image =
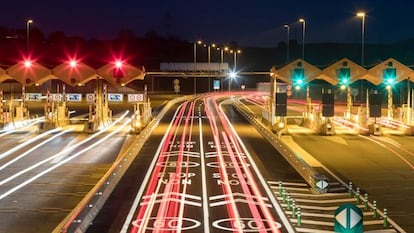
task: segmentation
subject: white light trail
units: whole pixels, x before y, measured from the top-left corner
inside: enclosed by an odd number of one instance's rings
[[[100,144],[104,142],[109,138],[120,131],[126,126],[130,124],[130,119],[128,119],[128,120],[115,130],[96,142],[78,152],[71,156],[52,166],[34,176],[27,180],[14,187],[1,195],[0,196],[0,200],[4,199],[6,197],[16,191],[20,189],[30,183],[42,176],[46,174],[65,163],[75,158],[89,150]],[[123,115],[125,117],[127,113]]]
[[[93,139],[107,130],[119,122],[124,118],[125,118],[128,113],[128,110],[123,116],[112,123],[111,124],[105,131],[100,131],[94,134],[90,137],[77,144],[76,144],[71,147],[65,149],[54,155],[31,166],[1,181],[0,180],[0,185],[2,185],[20,176],[25,173],[30,171],[56,158],[69,151],[71,151],[76,148],[80,146]]]
[[[47,143],[64,134],[73,130],[73,128],[70,128],[55,135],[48,139],[41,142],[42,143],[37,144],[33,147],[32,147],[27,151],[26,151],[22,154],[4,164],[5,165],[0,166],[0,171],[12,164],[18,160],[24,157],[33,151],[37,149]]]
[[[53,133],[57,132],[61,130],[61,128],[58,128],[48,131],[45,132],[32,138],[27,141],[16,146],[4,153],[0,154],[0,159],[1,159],[8,156],[13,153],[36,141],[52,133]]]

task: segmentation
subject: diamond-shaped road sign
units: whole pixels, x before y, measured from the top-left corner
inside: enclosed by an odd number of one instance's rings
[[[349,203],[340,206],[335,210],[334,227],[334,232],[337,233],[363,233],[363,213],[355,204]]]
[[[326,189],[328,187],[329,183],[325,180],[321,180],[317,182],[316,185],[319,189]]]

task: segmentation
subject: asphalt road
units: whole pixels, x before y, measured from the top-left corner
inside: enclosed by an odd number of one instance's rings
[[[59,163],[99,140],[95,139],[74,149],[69,150],[64,153],[61,152],[75,144],[84,140],[91,135],[69,133],[61,135],[56,133],[45,136],[40,139],[25,146],[6,156],[6,153],[39,134],[35,132],[21,132],[16,134],[2,135],[0,145],[1,154],[0,185],[0,232],[17,232],[21,233],[42,232],[51,232],[79,202],[96,183],[112,164],[123,144],[125,135],[121,134],[115,135],[104,143],[97,146],[69,161],[60,165]],[[41,176],[39,174],[46,171],[53,166],[57,167]],[[41,141],[51,139],[48,143],[41,145]],[[15,160],[16,161],[6,166],[5,165]],[[28,151],[40,146],[29,153]],[[59,153],[61,154],[51,159],[51,158]],[[39,177],[31,181],[31,180],[39,175]],[[10,191],[17,187],[16,191]],[[14,175],[13,179],[7,180]],[[20,174],[24,170],[28,171]]]
[[[368,193],[370,200],[376,200],[380,209],[387,208],[390,216],[395,221],[404,229],[408,232],[414,232],[414,225],[412,220],[414,216],[414,149],[413,138],[409,136],[364,136],[345,135],[329,136],[307,135],[296,134],[291,137],[304,149],[311,154],[325,166],[346,181],[352,181],[355,187],[359,187],[362,193]]]
[[[250,179],[259,185],[259,189],[266,206],[270,206],[270,212],[274,219],[280,223],[281,221],[270,199],[275,198],[268,195],[258,180],[258,175],[253,172],[253,176],[249,179],[246,172],[239,173],[242,166],[235,165],[228,153],[233,153],[236,145],[226,146],[226,140],[222,138],[218,145],[214,138],[216,128],[212,126],[204,112],[205,107],[200,100],[195,105],[196,113],[193,120],[202,122],[202,131],[197,130],[199,126],[193,126],[190,139],[185,143],[191,148],[187,154],[193,153],[194,157],[189,158],[188,162],[200,165],[189,168],[184,176],[186,182],[191,181],[186,190],[187,194],[192,196],[192,204],[185,204],[184,219],[201,224],[194,228],[188,228],[185,232],[228,232],[228,228],[232,227],[232,220],[229,216],[229,208],[225,191],[226,183],[234,193],[235,202],[244,224],[254,228],[254,222],[247,204],[248,197],[242,184]],[[162,136],[166,133],[167,125],[173,117],[172,109],[162,120],[141,151],[87,232],[119,232],[124,224],[137,192],[139,192],[143,185],[147,186],[146,191],[150,189],[145,181],[145,175],[151,164],[153,158],[157,156],[157,148],[162,142]],[[295,171],[257,131],[241,116],[231,107],[227,104],[224,108],[248,152],[265,181],[277,181],[282,180],[292,182],[305,182]],[[160,204],[154,206],[155,210],[146,219],[150,219],[149,226],[154,223],[152,221],[160,210]],[[139,215],[140,209],[147,205],[145,201],[141,200],[138,209],[134,211],[133,216]],[[166,172],[156,178],[157,182],[169,179]],[[242,159],[235,163],[244,163],[243,160],[250,161],[246,158],[247,154],[238,154]],[[184,133],[184,128],[179,128],[175,137],[180,138]],[[217,122],[217,130],[221,132],[227,127]],[[180,143],[172,142],[167,145],[175,147],[177,151]],[[172,174],[176,173],[177,165],[168,168]],[[126,228],[131,228],[132,223],[127,221]],[[204,162],[198,155],[204,152]],[[203,184],[203,175],[207,182],[205,188]],[[283,225],[280,232],[288,232]],[[217,162],[223,154],[223,163]],[[225,167],[226,174],[221,170],[220,165]],[[167,180],[160,189],[166,188]],[[203,142],[199,141],[201,131]],[[218,153],[218,146],[224,151]],[[174,158],[170,158],[169,162],[175,162]],[[245,165],[249,167],[253,165],[249,162]],[[153,175],[156,171],[149,170]],[[218,112],[212,113],[218,117]],[[159,203],[163,203],[160,199]]]

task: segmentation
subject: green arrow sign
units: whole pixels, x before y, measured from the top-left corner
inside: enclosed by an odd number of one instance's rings
[[[340,206],[335,210],[334,219],[334,232],[337,233],[363,233],[363,213],[355,204],[349,203]]]

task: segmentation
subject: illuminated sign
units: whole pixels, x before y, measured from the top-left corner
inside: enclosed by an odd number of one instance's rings
[[[213,89],[215,90],[219,90],[220,88],[220,80],[214,80],[213,83]]]
[[[25,98],[26,96],[26,100],[31,101],[40,101],[42,96],[41,93],[26,93]]]
[[[93,93],[87,93],[86,96],[86,101],[89,102],[94,102],[95,100],[95,94]]]
[[[128,94],[128,102],[140,102],[144,101],[144,94]]]
[[[71,94],[67,94],[66,97],[67,101],[72,102],[81,102],[82,100],[82,94],[76,93],[69,93]]]
[[[122,102],[123,100],[123,94],[115,93],[109,93],[108,96],[108,101],[115,102]]]

